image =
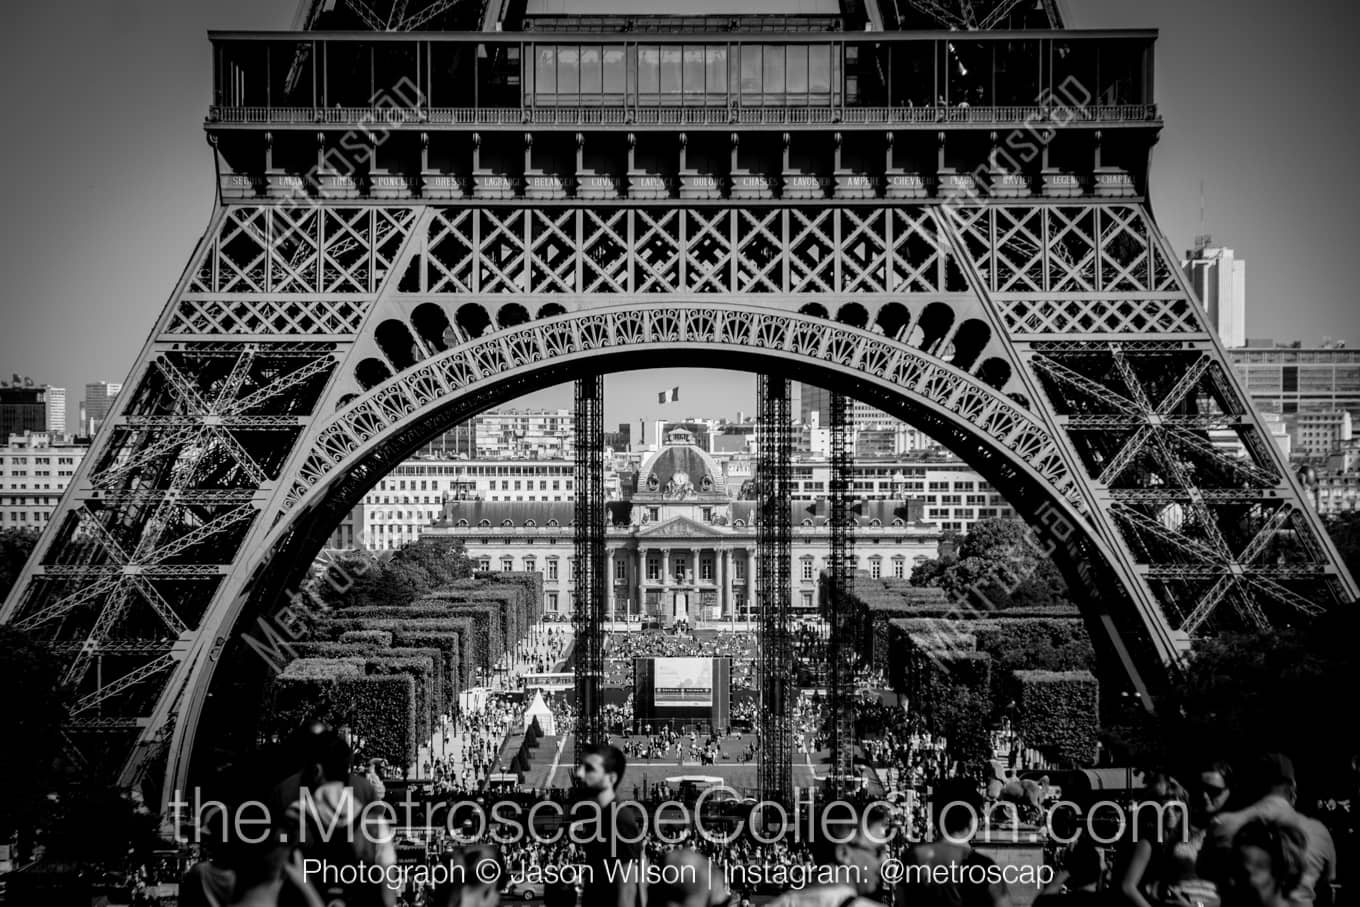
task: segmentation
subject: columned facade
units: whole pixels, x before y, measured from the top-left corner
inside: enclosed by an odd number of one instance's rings
[[[690,623],[746,620],[753,617],[756,576],[756,502],[731,498],[717,479],[716,465],[681,431],[644,461],[628,500],[609,502],[606,535],[607,581],[606,619],[657,622],[666,627],[683,618]],[[441,521],[422,531],[422,537],[460,538],[473,561],[487,569],[525,570],[543,573],[545,611],[570,612],[574,577],[566,568],[573,536],[571,504],[517,502],[448,501]],[[938,523],[920,521],[920,508],[893,501],[865,501],[856,517],[857,567],[876,577],[907,579],[920,561],[937,556],[942,530]],[[805,502],[790,503],[792,610],[813,613],[820,605],[820,573],[829,567],[830,531],[825,514],[811,514]]]

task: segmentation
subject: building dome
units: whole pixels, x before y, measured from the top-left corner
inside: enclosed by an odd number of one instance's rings
[[[649,496],[655,495],[663,499],[682,499],[712,494],[721,494],[723,486],[720,471],[710,455],[696,444],[691,432],[678,428],[667,433],[665,446],[644,460],[639,470],[638,495]]]

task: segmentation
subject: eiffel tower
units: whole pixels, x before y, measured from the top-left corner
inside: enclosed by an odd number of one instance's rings
[[[309,0],[289,32],[211,34],[214,94],[204,127],[219,170],[218,197],[204,234],[0,618],[52,642],[76,697],[66,732],[72,757],[125,782],[163,780],[165,795],[186,786],[196,742],[209,746],[248,716],[232,684],[244,637],[275,620],[330,531],[366,490],[431,436],[496,404],[553,384],[634,368],[713,365],[805,379],[910,421],[959,454],[1006,495],[1068,578],[1112,677],[1125,678],[1149,702],[1194,638],[1237,626],[1287,626],[1354,599],[1357,590],[1227,361],[1148,207],[1148,154],[1162,127],[1152,88],[1154,33],[1067,30],[1056,0],[827,0],[736,14],[706,0],[677,16],[539,0]]]

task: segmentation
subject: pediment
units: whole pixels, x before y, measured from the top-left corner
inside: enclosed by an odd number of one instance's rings
[[[719,529],[682,516],[678,516],[653,524],[647,524],[639,528],[638,537],[708,538],[724,538],[726,534]]]

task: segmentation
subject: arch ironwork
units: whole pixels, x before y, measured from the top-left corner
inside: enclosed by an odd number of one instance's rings
[[[534,389],[612,370],[687,364],[799,375],[918,424],[1007,492],[1078,586],[1086,612],[1140,683],[1184,651],[1191,637],[1228,625],[1294,622],[1355,595],[1355,587],[1232,371],[1143,204],[1133,200],[1063,200],[1059,202],[676,206],[556,206],[314,203],[222,204],[0,616],[53,642],[77,696],[68,733],[77,749],[133,778],[164,760],[167,793],[185,784],[200,713],[220,656],[243,625],[285,602],[287,587],[344,510],[401,458],[447,424]],[[853,303],[854,325],[836,320]]]

